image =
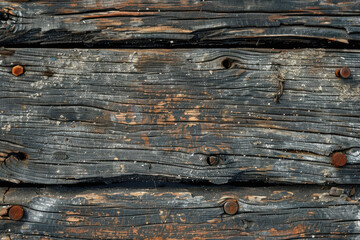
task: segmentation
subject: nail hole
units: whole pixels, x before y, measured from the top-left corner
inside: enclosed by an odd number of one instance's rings
[[[222,64],[221,62],[223,68],[226,69],[230,69],[235,61],[235,60],[227,58],[225,58],[222,62]]]
[[[23,152],[15,152],[10,155],[12,155],[18,159],[19,160],[25,160],[29,158],[28,154],[27,154]]]
[[[210,155],[212,156],[208,156],[207,161],[208,165],[213,166],[219,165],[221,161],[221,157],[220,156]]]
[[[0,11],[0,20],[3,21],[7,21],[9,18],[9,14],[5,12]]]
[[[11,152],[7,155],[6,159],[11,157],[12,156],[18,160],[25,160],[29,159],[29,155],[23,152],[19,151],[13,151],[15,152]]]

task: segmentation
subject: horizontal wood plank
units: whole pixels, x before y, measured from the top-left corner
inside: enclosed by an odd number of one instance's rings
[[[319,0],[303,1],[293,0],[283,1],[205,0],[187,0],[183,1],[171,0],[138,0],[112,1],[100,0],[96,1],[78,0],[52,1],[48,0],[24,1],[5,0],[0,2],[0,45],[36,45],[79,44],[87,46],[100,45],[105,46],[119,44],[118,46],[141,46],[145,47],[218,44],[244,44],[261,46],[266,40],[275,41],[279,44],[284,43],[283,39],[294,39],[294,45],[304,41],[308,46],[312,47],[314,43],[305,39],[346,44],[360,41],[359,27],[360,21],[358,10],[360,6],[359,1],[327,1]]]
[[[99,186],[99,187],[27,188],[11,188],[2,189],[4,201],[0,205],[0,235],[6,239],[53,239],[185,239],[329,239],[358,239],[360,232],[359,224],[360,220],[358,188],[355,192],[350,188],[331,190],[318,187],[306,186],[254,188],[237,187],[187,188],[168,187],[153,189],[147,189]],[[24,211],[22,219],[15,221],[10,219],[7,212],[12,205],[20,205]],[[235,215],[230,215],[224,212],[224,204],[228,201],[236,201],[239,207]]]
[[[4,181],[53,184],[67,184],[80,182],[155,178],[165,178],[177,180],[208,181],[218,184],[249,181],[300,183],[321,183],[360,184],[360,88],[359,51],[325,50],[321,49],[289,50],[232,49],[123,50],[53,49],[4,49],[0,50],[0,134],[0,178]],[[347,155],[347,165],[337,168],[331,164],[331,157],[336,151]],[[350,79],[342,79],[335,76],[335,70],[343,66],[348,66],[352,72]],[[16,77],[11,73],[13,65],[24,66],[24,74]],[[207,162],[212,155],[219,164],[211,166]],[[281,83],[283,87],[283,95],[278,95]]]

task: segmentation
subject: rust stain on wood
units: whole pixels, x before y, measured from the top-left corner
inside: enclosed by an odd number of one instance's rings
[[[79,222],[84,220],[84,217],[78,217],[70,216],[72,217],[67,217],[65,220],[69,222]]]
[[[141,139],[142,137],[143,142],[144,140],[144,144],[146,147],[150,147],[149,138],[146,133],[143,133]]]
[[[290,18],[290,16],[287,16],[279,14],[274,14],[272,15],[271,15],[268,17],[269,21],[274,22],[277,20],[286,19]]]
[[[183,29],[179,28],[175,28],[170,26],[157,26],[155,27],[150,27],[137,29],[137,31],[141,33],[153,32],[157,32],[174,33],[190,33],[193,31],[191,30]]]
[[[302,237],[303,237],[306,235],[304,234],[306,230],[304,226],[300,224],[298,224],[298,225],[291,229],[287,230],[276,230],[275,228],[271,228],[269,231],[272,237],[273,236],[279,236],[296,235]]]
[[[199,108],[200,110],[200,106],[195,106],[193,109],[185,110],[184,113],[185,116],[188,116],[188,121],[199,121],[198,116],[201,114]]]
[[[89,193],[85,194],[80,194],[75,196],[75,198],[82,198],[86,199],[89,203],[103,203],[107,201],[105,196],[100,195],[95,193]]]
[[[127,12],[123,11],[121,12],[115,11],[110,11],[108,12],[107,12],[99,14],[92,14],[84,16],[82,16],[83,19],[96,18],[102,18],[115,17],[132,16],[142,16],[158,14],[158,12],[149,12],[151,11],[143,12]]]

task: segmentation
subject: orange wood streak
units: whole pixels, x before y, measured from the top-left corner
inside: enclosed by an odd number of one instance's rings
[[[279,236],[296,235],[302,237],[303,237],[303,232],[304,234],[306,230],[305,227],[300,224],[298,224],[298,225],[291,229],[285,230],[277,230],[273,228],[269,229],[271,236]]]
[[[90,14],[82,17],[83,19],[96,18],[100,18],[115,17],[132,16],[138,16],[151,15],[158,14],[158,12],[149,12],[151,11],[143,12],[130,12],[120,11],[122,12],[116,11],[108,11],[110,12],[106,12],[98,14]]]

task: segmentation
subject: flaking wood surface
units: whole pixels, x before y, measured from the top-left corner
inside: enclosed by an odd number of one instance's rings
[[[0,113],[1,127],[0,141],[1,159],[0,178],[4,181],[52,184],[64,184],[90,181],[144,179],[153,177],[185,180],[208,181],[219,184],[231,181],[253,181],[299,183],[331,183],[360,184],[360,119],[360,72],[358,68],[360,52],[315,49],[295,50],[219,49],[140,50],[34,49],[4,49],[0,50]],[[331,163],[331,154],[339,151],[344,152],[349,160],[343,168],[335,168]],[[335,76],[335,69],[345,65],[352,69],[351,79],[341,79]],[[222,160],[218,166],[209,166],[206,160],[209,155],[221,156]],[[11,68],[17,64],[24,66],[25,74],[16,77],[11,74]],[[279,90],[279,82],[283,83],[283,93],[277,104],[274,100]]]
[[[197,187],[185,188],[166,187],[155,189],[124,188],[112,186],[108,188],[100,187],[88,187],[85,191],[84,187],[60,188],[18,188],[2,189],[3,195],[3,201],[0,205],[0,230],[3,238],[7,236],[13,239],[120,239],[314,239],[357,239],[360,229],[359,197],[357,193],[350,198],[348,194],[355,194],[348,188],[344,188],[344,194],[339,193],[335,196],[331,196],[329,189],[308,186],[253,188],[235,187],[211,187],[207,189]],[[18,221],[13,221],[7,216],[6,211],[11,205],[21,205],[24,210],[24,217]],[[223,205],[227,199],[236,199],[239,204],[239,209],[236,215],[224,214]]]
[[[359,28],[360,21],[358,10],[360,6],[359,1],[328,1],[318,0],[300,1],[296,0],[282,1],[273,0],[269,1],[221,0],[161,0],[157,1],[149,0],[139,0],[109,1],[105,0],[93,1],[80,0],[74,1],[57,1],[45,0],[29,1],[0,1],[0,44],[5,45],[23,44],[35,45],[79,44],[89,46],[119,43],[121,46],[154,47],[158,46],[201,45],[215,44],[219,45],[228,44],[243,44],[260,45],[267,40],[274,40],[281,44],[283,39],[294,39],[294,45],[304,41],[310,46],[316,41],[335,42],[346,44],[352,41],[356,42],[360,41]]]

